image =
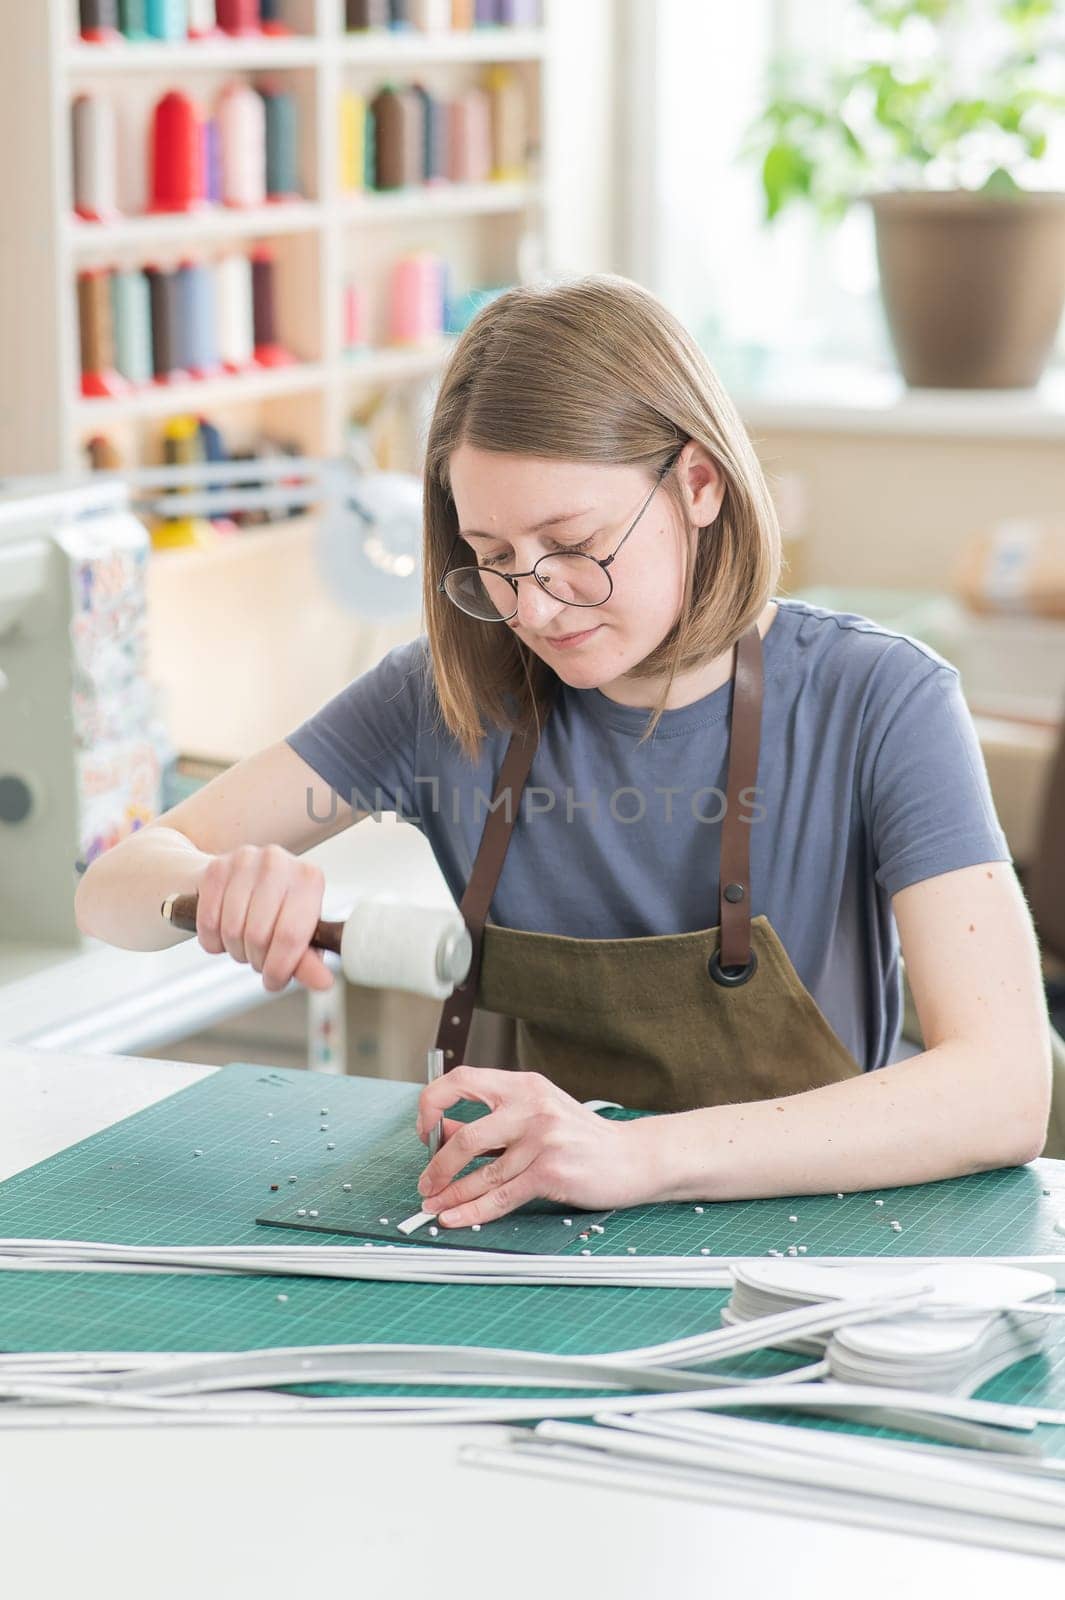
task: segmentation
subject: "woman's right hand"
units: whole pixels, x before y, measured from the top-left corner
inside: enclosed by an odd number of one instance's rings
[[[279,845],[246,846],[212,857],[198,880],[197,939],[211,955],[226,951],[234,960],[249,964],[262,975],[264,988],[271,993],[284,989],[293,977],[309,989],[327,990],[335,981],[320,952],[311,948],[309,943],[321,914],[325,882],[321,868],[297,857]]]

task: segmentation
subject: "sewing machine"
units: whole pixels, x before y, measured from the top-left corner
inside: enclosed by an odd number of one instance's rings
[[[0,940],[49,945],[79,945],[73,905],[78,860],[87,861],[159,812],[162,732],[153,714],[153,696],[145,671],[146,639],[145,571],[149,545],[147,531],[130,511],[126,487],[113,480],[60,488],[54,481],[0,485]]]

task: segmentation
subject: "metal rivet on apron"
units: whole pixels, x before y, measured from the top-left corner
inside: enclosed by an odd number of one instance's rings
[[[743,885],[736,883],[730,883],[725,887],[724,894],[726,900],[732,903],[736,903],[743,900],[745,893]]]
[[[750,959],[745,966],[724,968],[720,962],[720,950],[715,950],[707,962],[709,976],[722,987],[737,987],[746,983],[754,974],[758,966],[757,954],[752,947]]]
[[[447,1059],[453,1059],[455,1054],[454,1050],[450,1049],[445,1050],[445,1055]]]
[[[461,1023],[461,1018],[458,1014],[451,1016],[451,1021],[452,1025],[457,1026]]]

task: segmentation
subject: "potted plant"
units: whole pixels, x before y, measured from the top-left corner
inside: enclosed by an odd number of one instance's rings
[[[1036,384],[1049,356],[1065,303],[1065,194],[1034,187],[1053,123],[1065,114],[1065,9],[1055,0],[849,0],[858,47],[844,66],[809,83],[810,63],[773,62],[773,94],[751,131],[748,150],[759,158],[768,221],[794,202],[809,204],[823,220],[837,220],[852,202],[864,197],[872,206],[882,295],[890,335],[904,378],[913,387],[1012,388]]]

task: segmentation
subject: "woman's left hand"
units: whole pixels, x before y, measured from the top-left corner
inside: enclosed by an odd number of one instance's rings
[[[426,1167],[419,1184],[424,1210],[434,1214],[445,1227],[465,1227],[494,1220],[537,1197],[592,1210],[631,1205],[651,1197],[655,1186],[641,1149],[644,1121],[612,1122],[591,1111],[539,1074],[462,1066],[426,1086],[420,1098],[416,1131],[423,1142],[446,1109],[462,1098],[487,1105],[490,1113],[469,1124],[445,1119],[442,1147]],[[496,1158],[461,1178],[457,1176],[472,1159],[492,1154]]]

